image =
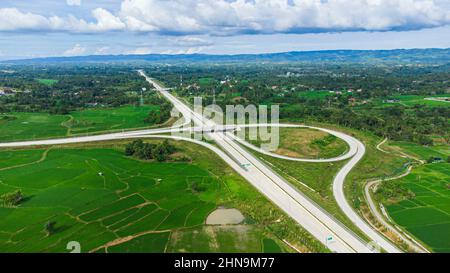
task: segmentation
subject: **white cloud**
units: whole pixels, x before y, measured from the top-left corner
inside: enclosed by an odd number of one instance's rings
[[[73,48],[67,50],[62,54],[65,56],[77,56],[82,55],[86,52],[86,48],[81,46],[80,44],[75,44]]]
[[[174,45],[184,47],[193,47],[208,46],[212,46],[214,43],[208,40],[203,39],[198,37],[186,36],[182,36],[184,37],[173,38],[175,39],[170,39],[170,42]]]
[[[203,51],[204,47],[191,47],[183,49],[178,49],[160,50],[156,50],[150,47],[140,47],[133,49],[124,51],[123,54],[131,55],[135,55],[156,54],[166,54],[170,55],[185,54],[192,54],[199,53]]]
[[[30,30],[34,30],[47,29],[49,26],[49,20],[43,16],[30,13],[23,13],[15,8],[2,8],[0,11],[0,30],[5,31],[23,30],[25,29]]]
[[[98,8],[92,11],[92,16],[96,19],[97,23],[95,24],[91,24],[91,26],[94,30],[99,31],[124,30],[126,26],[120,19],[112,14],[108,11],[104,9],[100,8]]]
[[[101,47],[96,49],[95,51],[95,55],[103,55],[108,54],[108,53],[110,49],[110,47],[104,46],[106,47]]]
[[[191,47],[191,48],[175,50],[169,49],[171,50],[166,50],[159,53],[163,54],[175,55],[182,54],[194,54],[199,53],[203,51],[203,47]]]
[[[127,24],[129,28],[135,31],[157,31],[165,33],[208,33],[223,35],[242,32],[247,33],[308,32],[346,30],[384,30],[418,28],[439,26],[450,23],[450,11],[447,4],[438,0],[367,0],[363,1],[345,0],[254,0],[250,1],[244,0],[143,0],[123,0],[121,7],[120,16]]]
[[[141,47],[132,50],[128,50],[124,52],[124,54],[139,55],[151,54],[152,53],[152,49],[148,47]]]
[[[71,15],[46,17],[38,14],[22,12],[14,8],[6,8],[0,9],[0,31],[15,31],[20,30],[43,31],[92,32],[122,31],[145,32],[155,32],[163,34],[187,34],[230,35],[241,33],[306,33],[361,30],[374,31],[416,29],[441,26],[450,24],[450,6],[447,1],[438,0],[314,0],[132,0],[123,0],[119,11],[114,14],[102,7],[92,10],[93,22],[77,18]],[[195,46],[195,38],[188,38],[173,42],[184,43],[188,46]],[[68,0],[68,4],[78,4],[79,0]]]
[[[72,6],[80,6],[81,4],[81,0],[66,0],[67,5]]]
[[[66,17],[52,16],[47,18],[43,16],[31,13],[25,13],[20,11],[15,8],[0,8],[0,31],[61,31],[85,33],[95,32],[116,31],[125,29],[126,25],[118,18],[105,9],[99,8],[93,10],[92,15],[96,21],[93,22],[88,22],[82,19],[79,19],[72,15]]]

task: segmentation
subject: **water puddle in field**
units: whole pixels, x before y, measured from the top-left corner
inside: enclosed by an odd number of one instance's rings
[[[206,224],[211,225],[224,225],[239,224],[243,222],[245,218],[241,212],[239,210],[235,209],[218,208],[214,212],[210,213],[206,220]]]

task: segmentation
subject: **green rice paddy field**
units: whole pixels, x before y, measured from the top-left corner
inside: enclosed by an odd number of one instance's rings
[[[52,79],[37,79],[38,82],[45,85],[51,86],[59,82],[58,80]]]
[[[327,90],[312,90],[314,91],[310,91],[298,92],[298,96],[307,99],[324,99],[330,96],[334,96],[334,94]]]
[[[145,105],[140,107],[130,106],[125,106],[117,108],[103,108],[82,110],[71,113],[71,115],[51,115],[47,113],[14,113],[0,114],[0,141],[4,142],[46,138],[67,136],[83,134],[89,134],[98,132],[134,128],[140,128],[149,126],[150,124],[143,122],[150,110],[160,109],[158,106],[150,105]]]
[[[390,216],[397,224],[401,226],[436,252],[450,252],[450,163],[441,162],[422,165],[416,168],[407,176],[399,180],[410,190],[415,194],[415,198],[408,200],[404,200],[395,204],[385,204]],[[446,161],[446,156],[450,155],[449,146],[427,147],[422,147],[414,144],[402,143],[396,143],[410,153],[423,159],[427,159],[431,156],[442,156]]]
[[[70,240],[80,242],[82,252],[279,252],[288,249],[252,217],[252,205],[258,205],[258,214],[270,210],[270,215],[263,218],[270,222],[281,217],[272,206],[249,185],[232,174],[217,174],[215,163],[209,159],[199,163],[195,158],[203,158],[208,151],[201,151],[194,145],[184,143],[182,150],[195,159],[191,162],[173,162],[163,163],[139,161],[125,156],[119,148],[109,147],[71,148],[54,148],[47,150],[0,150],[0,195],[20,189],[26,198],[18,207],[0,207],[0,252],[69,252],[65,247]],[[239,208],[247,218],[246,223],[237,225],[217,226],[204,225],[207,214],[223,204]],[[49,236],[44,230],[47,222],[55,222],[55,232]]]

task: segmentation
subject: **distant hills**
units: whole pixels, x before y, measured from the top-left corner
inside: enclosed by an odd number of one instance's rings
[[[91,62],[95,63],[114,62],[145,62],[166,63],[187,62],[191,63],[208,62],[218,63],[247,62],[299,62],[320,63],[324,62],[339,63],[411,63],[437,64],[450,63],[450,48],[445,49],[407,49],[385,50],[338,50],[316,51],[298,51],[279,53],[255,54],[222,55],[192,54],[169,55],[163,54],[131,55],[100,55],[69,57],[56,57],[29,59],[23,60],[2,61],[0,63],[19,64],[71,63]]]

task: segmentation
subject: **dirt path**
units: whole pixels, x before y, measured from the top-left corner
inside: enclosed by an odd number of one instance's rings
[[[66,135],[67,136],[71,136],[71,126],[67,125],[70,124],[74,119],[75,118],[71,115],[67,115],[69,116],[69,119],[68,120],[61,123],[60,125],[63,127],[67,128]]]
[[[0,171],[8,170],[12,169],[26,166],[40,163],[44,161],[46,159],[49,152],[52,148],[48,148],[50,149],[45,150],[42,155],[40,159],[36,161],[28,163],[12,166],[7,167],[3,168],[0,169]]]

